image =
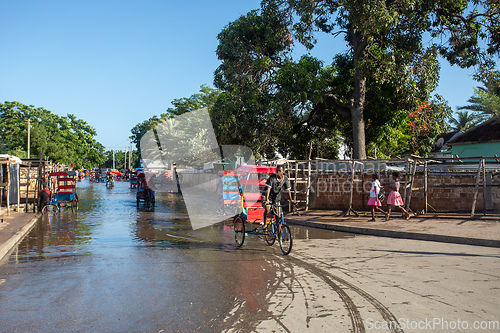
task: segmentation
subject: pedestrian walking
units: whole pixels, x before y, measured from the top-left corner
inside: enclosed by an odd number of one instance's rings
[[[399,179],[400,175],[399,172],[393,172],[392,176],[393,180],[393,182],[391,186],[390,185],[391,191],[387,199],[388,211],[386,216],[386,220],[389,220],[391,212],[391,205],[393,205],[401,211],[405,215],[407,220],[410,218],[410,214],[403,208],[403,204],[404,204],[401,196],[399,192],[400,184]]]
[[[379,197],[378,198],[381,189],[381,185],[377,174],[373,174],[372,178],[373,180],[370,192],[370,196],[368,202],[368,206],[372,206],[371,211],[372,218],[371,221],[375,221],[375,210],[377,210],[381,212],[386,216],[388,215],[387,214],[384,210],[380,208],[382,205],[380,200]]]

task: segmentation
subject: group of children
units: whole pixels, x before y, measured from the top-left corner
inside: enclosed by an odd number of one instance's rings
[[[386,220],[389,220],[391,212],[391,206],[393,205],[401,211],[405,216],[407,220],[410,218],[410,214],[403,208],[403,201],[399,191],[400,186],[399,177],[400,176],[399,172],[393,172],[392,176],[393,182],[390,187],[391,191],[387,199],[388,211],[386,212],[380,208],[383,205],[378,197],[381,187],[381,185],[377,174],[373,174],[373,180],[370,192],[370,196],[369,198],[368,205],[372,206],[371,213],[372,218],[371,221],[375,221],[375,209],[376,209],[384,214]]]

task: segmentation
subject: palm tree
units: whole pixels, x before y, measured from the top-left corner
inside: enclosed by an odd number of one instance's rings
[[[485,87],[480,87],[474,88],[474,95],[468,99],[469,105],[458,107],[458,110],[468,110],[477,113],[477,115],[482,121],[486,120],[495,115],[500,114],[500,76],[497,72],[493,72],[489,78],[483,81]]]
[[[452,127],[453,132],[454,131],[466,131],[471,128],[475,126],[480,122],[481,122],[482,118],[478,117],[478,115],[472,114],[466,111],[458,111],[457,114],[456,112],[457,116],[456,118],[451,118],[450,122]]]

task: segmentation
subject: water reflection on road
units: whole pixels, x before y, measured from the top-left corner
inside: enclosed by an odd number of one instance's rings
[[[57,327],[62,330],[155,331],[193,331],[200,330],[219,331],[231,324],[222,321],[233,308],[236,300],[244,300],[257,312],[266,306],[265,290],[276,277],[275,267],[268,262],[282,257],[277,246],[269,247],[257,236],[248,237],[243,249],[235,247],[232,228],[227,222],[193,231],[182,198],[175,194],[158,194],[156,208],[152,210],[138,209],[135,200],[135,191],[125,182],[116,182],[114,187],[108,190],[102,182],[97,184],[84,181],[77,185],[80,201],[78,214],[64,211],[59,214],[45,216],[4,265],[0,266],[0,319],[3,331],[41,331]],[[322,230],[309,230],[303,227],[292,227],[295,238],[332,238],[346,235]],[[24,315],[20,318],[17,314],[22,310]]]

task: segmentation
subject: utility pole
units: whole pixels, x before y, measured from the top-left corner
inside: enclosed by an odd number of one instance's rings
[[[27,146],[27,157],[29,160],[30,156],[30,119],[28,119],[27,121],[28,123],[28,127],[27,129],[28,133]]]
[[[115,154],[114,150],[112,150],[113,162],[113,171],[115,168]]]
[[[130,143],[129,158],[129,170],[131,170],[131,166],[132,152],[132,140],[130,137]]]

